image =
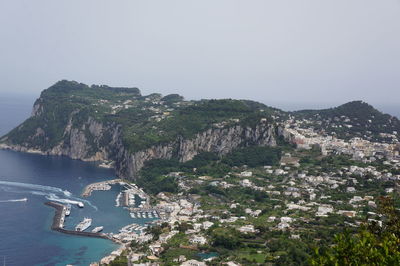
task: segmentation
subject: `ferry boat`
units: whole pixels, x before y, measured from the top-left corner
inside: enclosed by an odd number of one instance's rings
[[[84,220],[78,224],[75,228],[76,231],[83,231],[87,229],[87,228],[91,226],[92,220],[93,219],[88,218],[84,218]]]
[[[104,227],[102,226],[98,226],[100,227],[95,227],[92,231],[92,233],[97,233],[102,231]]]
[[[71,206],[72,205],[68,204],[65,209],[65,215],[68,216],[70,215],[71,210]]]

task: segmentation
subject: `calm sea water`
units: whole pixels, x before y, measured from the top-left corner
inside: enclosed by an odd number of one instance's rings
[[[115,199],[121,189],[120,185],[113,186],[110,191],[95,191],[91,197],[84,199],[80,197],[83,187],[91,183],[115,178],[113,170],[97,168],[95,164],[82,162],[61,157],[44,156],[0,150],[0,260],[2,265],[4,256],[7,265],[87,265],[92,262],[97,261],[119,246],[108,240],[71,236],[49,230],[55,210],[43,204],[50,199],[61,201],[84,201],[85,207],[81,209],[73,205],[70,217],[66,221],[66,228],[71,229],[85,217],[93,218],[92,226],[104,226],[104,232],[116,232],[123,226],[134,222],[142,224],[147,220],[132,219],[126,209],[115,207]],[[22,121],[29,115],[33,100],[28,98],[21,104],[21,99],[14,105],[3,97],[0,101],[0,136]],[[15,201],[23,198],[27,198],[27,202]]]

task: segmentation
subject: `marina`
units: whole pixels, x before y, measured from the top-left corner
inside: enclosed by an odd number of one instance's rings
[[[134,184],[129,183],[125,183],[124,185],[125,191],[122,192],[122,205],[125,207],[135,207],[137,200],[139,203],[139,208],[149,208],[150,206],[150,200],[147,194],[141,189]]]
[[[101,233],[85,232],[81,231],[67,230],[63,228],[63,225],[65,217],[64,209],[64,205],[58,203],[52,202],[46,202],[45,205],[55,208],[56,212],[53,218],[53,222],[51,228],[52,230],[60,232],[66,234],[82,236],[100,238],[107,239],[111,239],[105,234]]]
[[[142,233],[147,227],[148,226],[143,226],[136,224],[132,224],[125,226],[121,229],[118,231],[121,233],[130,233],[137,232],[135,233],[139,232]]]
[[[160,217],[159,213],[157,209],[153,209],[137,208],[132,208],[130,214],[130,215],[133,219],[144,218],[153,219],[157,219]]]
[[[83,194],[88,195],[97,190],[107,191],[113,189],[117,193],[114,197],[115,205],[124,211],[128,212],[130,218],[135,220],[135,223],[126,224],[118,229],[117,233],[109,232],[109,225],[104,224],[107,228],[107,233],[103,233],[104,227],[100,226],[92,227],[92,218],[84,217],[81,216],[81,220],[74,228],[70,229],[70,225],[64,226],[66,217],[71,214],[71,204],[65,205],[54,202],[46,202],[45,204],[56,209],[55,215],[53,219],[52,230],[66,234],[90,237],[107,239],[119,244],[125,244],[134,240],[143,243],[150,240],[151,236],[148,234],[146,229],[159,220],[163,214],[163,209],[151,207],[150,202],[150,197],[141,189],[134,184],[124,182],[118,179],[102,182],[100,182],[88,185],[84,190]],[[77,210],[78,213],[87,215],[88,213]],[[116,187],[112,189],[112,184],[121,186],[120,188]],[[80,205],[76,203],[79,208],[83,208],[84,204]]]
[[[91,230],[88,230],[92,224],[92,219],[85,217],[75,226],[74,230],[68,230],[64,228],[65,218],[71,214],[71,204],[65,205],[54,202],[46,202],[45,204],[56,209],[56,213],[53,220],[52,229],[53,230],[67,234],[103,238],[118,242],[133,236],[138,237],[146,231],[144,230],[154,222],[149,220],[145,223],[135,223],[127,225],[119,229],[119,234],[107,233],[101,233],[105,227],[99,225]],[[115,179],[113,180],[95,183],[86,186],[82,195],[88,197],[92,192],[97,190],[106,191],[111,189],[111,185],[119,184],[119,185],[123,186],[122,191],[118,193],[115,200],[116,204],[116,207],[123,207],[129,212],[131,219],[158,219],[161,217],[161,213],[158,209],[150,207],[150,199],[146,193],[134,184],[126,183],[119,179]],[[79,208],[83,208],[84,204],[80,202],[75,203]]]

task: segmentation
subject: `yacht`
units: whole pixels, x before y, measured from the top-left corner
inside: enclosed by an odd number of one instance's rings
[[[92,233],[97,233],[102,231],[104,227],[102,226],[98,226],[100,227],[95,227],[92,231]]]
[[[84,218],[84,220],[78,224],[75,228],[76,231],[83,231],[87,229],[87,228],[91,226],[92,220],[93,219],[88,218]]]

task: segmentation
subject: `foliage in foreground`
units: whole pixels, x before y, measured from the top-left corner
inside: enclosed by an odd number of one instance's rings
[[[361,228],[357,234],[352,235],[348,232],[338,234],[335,238],[335,243],[332,247],[325,250],[320,249],[316,249],[315,254],[311,260],[311,265],[400,265],[400,211],[395,208],[393,199],[386,197],[381,197],[380,202],[379,211],[382,216],[382,224],[381,226],[375,221]]]

